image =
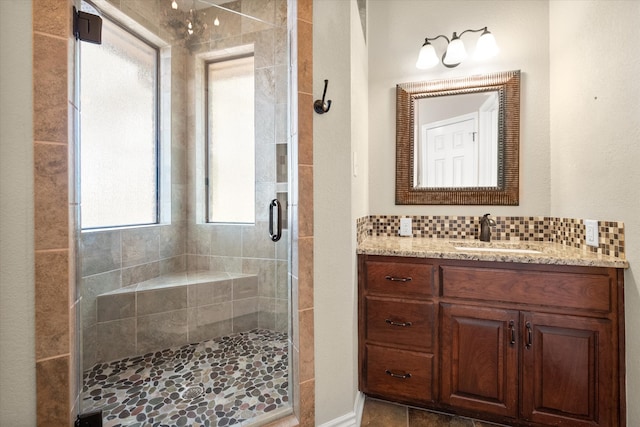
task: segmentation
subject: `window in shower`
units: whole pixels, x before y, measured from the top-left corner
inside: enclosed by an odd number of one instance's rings
[[[216,223],[255,223],[255,174],[254,99],[254,55],[206,63],[206,102],[207,132],[206,156],[207,222]]]
[[[85,229],[141,225],[158,223],[158,180],[158,71],[159,53],[157,48],[102,16],[103,20],[102,45],[82,43],[80,49],[80,169],[81,227]]]

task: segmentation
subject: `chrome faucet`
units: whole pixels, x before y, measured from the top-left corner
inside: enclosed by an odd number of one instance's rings
[[[490,226],[495,226],[497,222],[493,219],[489,218],[489,214],[487,213],[481,218],[480,223],[480,228],[481,228],[480,232],[479,241],[490,242],[491,238],[491,231]]]

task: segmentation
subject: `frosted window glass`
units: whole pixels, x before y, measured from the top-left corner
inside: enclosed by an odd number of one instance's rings
[[[82,43],[80,59],[80,163],[81,219],[82,229],[147,224],[157,222],[157,78],[157,50],[103,17],[102,45]]]
[[[248,57],[207,64],[208,74],[208,177],[209,183],[208,206],[208,221],[227,223],[255,223],[255,153],[254,130],[254,57]]]

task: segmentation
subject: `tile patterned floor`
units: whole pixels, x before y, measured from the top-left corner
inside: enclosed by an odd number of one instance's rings
[[[499,425],[477,420],[428,411],[366,397],[361,423],[361,427],[499,427]]]
[[[112,362],[99,364],[83,374],[82,413],[103,409],[103,427],[117,427],[232,426],[241,426],[250,420],[289,406],[288,395],[288,347],[286,334],[277,332],[258,329],[206,341]]]

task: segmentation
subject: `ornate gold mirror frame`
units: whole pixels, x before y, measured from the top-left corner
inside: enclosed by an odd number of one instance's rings
[[[520,108],[520,71],[516,70],[461,78],[397,84],[396,92],[396,205],[519,205],[519,130]],[[415,150],[415,104],[419,99],[482,92],[497,91],[499,99],[498,126],[498,154],[497,187],[458,187],[428,188],[414,186]]]

